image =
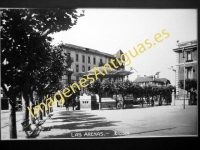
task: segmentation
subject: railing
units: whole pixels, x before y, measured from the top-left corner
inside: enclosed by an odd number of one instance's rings
[[[191,41],[179,43],[178,44],[179,47],[189,46],[196,45],[197,44],[197,40],[192,40],[194,41]]]
[[[184,99],[184,94],[178,94],[180,95],[175,95],[175,99]],[[189,99],[190,97],[190,95],[189,94],[185,94],[185,99]]]
[[[103,66],[105,64],[103,62],[99,62],[99,67]]]

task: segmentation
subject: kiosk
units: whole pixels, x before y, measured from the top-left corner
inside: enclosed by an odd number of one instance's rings
[[[80,110],[92,110],[91,97],[92,96],[87,96],[84,92],[83,96],[80,96]]]

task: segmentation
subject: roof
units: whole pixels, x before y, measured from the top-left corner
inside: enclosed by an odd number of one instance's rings
[[[191,40],[193,41],[189,41],[178,43],[177,47],[178,46],[179,47],[172,50],[175,52],[181,53],[184,47],[184,51],[198,50],[197,49],[197,40]]]
[[[153,81],[153,79],[146,77],[140,77],[136,78],[133,82],[138,82],[139,83],[144,82],[148,82]]]
[[[79,50],[89,53],[93,53],[105,56],[110,57],[112,57],[113,59],[114,55],[115,54],[112,54],[101,52],[100,51],[89,48],[79,46],[71,44],[66,44],[68,43],[64,44],[64,47],[71,48],[72,49]]]
[[[109,67],[105,67],[106,70],[108,74],[105,74],[104,78],[105,77],[112,77],[117,76],[115,77],[119,76],[118,77],[122,76],[126,76],[131,74],[134,73],[129,71],[123,70],[116,70],[112,68],[112,69],[111,71]],[[89,74],[92,75],[96,75],[94,73],[94,69],[92,69],[87,72],[75,73],[72,75],[79,76],[85,76]],[[100,67],[95,67],[99,69],[97,70],[99,70],[103,73],[105,73],[105,72],[104,68]]]
[[[158,78],[166,84],[168,81],[170,85],[170,81],[168,79],[164,78]]]
[[[148,77],[140,77],[136,78],[133,82],[143,83],[144,82],[159,82],[166,83],[167,81],[171,82],[167,79],[165,78],[156,78],[152,79],[154,78],[150,76]]]

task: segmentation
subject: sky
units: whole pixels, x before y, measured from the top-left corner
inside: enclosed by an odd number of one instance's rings
[[[168,69],[172,66],[175,68],[176,63],[175,54],[172,49],[177,48],[177,41],[182,42],[194,40],[197,40],[197,9],[99,9],[101,8],[96,9],[82,8],[78,10],[85,10],[85,16],[79,18],[77,24],[67,31],[63,31],[52,35],[54,39],[53,44],[55,45],[61,42],[89,48],[112,54],[114,54],[120,49],[124,52],[131,50],[139,44],[144,42],[147,39],[153,43],[154,39],[154,35],[158,33],[162,34],[162,29],[169,33],[169,37],[158,43],[136,57],[131,59],[131,64],[128,66],[126,66],[126,70],[130,70],[130,67],[134,68],[136,71],[132,70],[133,74],[128,77],[132,81],[136,79],[138,75],[142,76],[147,75],[153,75],[157,72],[160,71],[159,77],[169,79],[172,85],[175,85],[175,72]]]

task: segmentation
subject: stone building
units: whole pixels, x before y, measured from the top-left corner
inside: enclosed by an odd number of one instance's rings
[[[173,50],[176,54],[176,63],[177,61],[176,70],[176,92],[177,90],[179,95],[183,95],[184,94],[184,90],[179,88],[178,86],[178,82],[181,80],[188,79],[197,79],[198,77],[198,69],[197,67],[198,57],[197,40],[192,40],[194,41],[190,41],[178,43],[178,48],[173,49]],[[185,74],[184,71],[184,65],[185,67]]]
[[[106,63],[109,63],[111,59],[114,59],[116,61],[114,62],[117,66],[116,56],[118,59],[122,53],[123,54],[124,53],[120,50],[116,52],[118,53],[112,55],[112,54],[101,52],[100,51],[89,48],[78,46],[70,44],[63,44],[62,49],[63,47],[64,53],[66,53],[68,56],[68,61],[69,63],[67,73],[68,71],[68,75],[64,75],[62,78],[63,83],[67,83],[66,84],[71,82],[72,83],[79,80],[79,76],[75,75],[78,73],[86,72],[92,69],[94,68],[92,67],[99,67]],[[125,67],[123,63],[117,70],[121,69],[125,69]]]

